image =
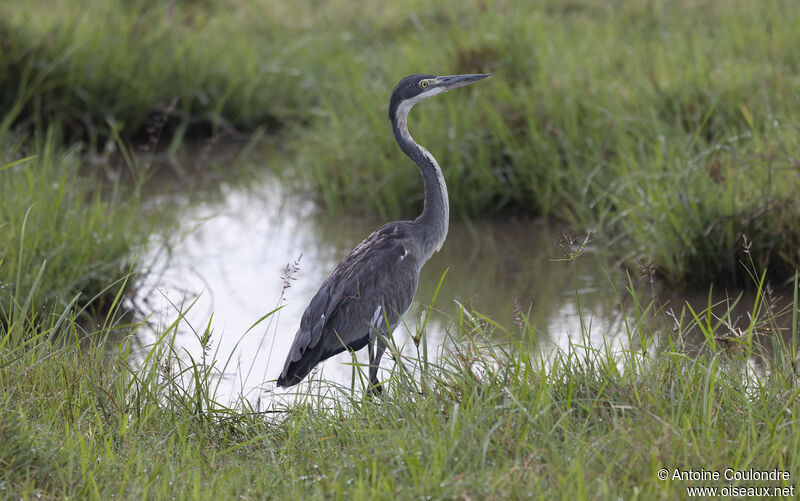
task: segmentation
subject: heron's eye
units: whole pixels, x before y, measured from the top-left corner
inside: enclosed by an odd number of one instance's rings
[[[425,88],[429,85],[429,80],[421,80],[418,85],[419,85],[419,87],[424,89]]]

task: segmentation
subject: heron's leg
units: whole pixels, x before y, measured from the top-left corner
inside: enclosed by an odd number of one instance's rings
[[[370,343],[370,380],[371,390],[375,393],[382,393],[382,387],[378,381],[377,374],[381,358],[386,348],[385,334],[381,331],[377,336],[375,355],[373,359],[372,354],[372,340]]]
[[[369,365],[370,370],[370,372],[373,365],[374,359],[374,349],[375,339],[371,337],[368,342]]]

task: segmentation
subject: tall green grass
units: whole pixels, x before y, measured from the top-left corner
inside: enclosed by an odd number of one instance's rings
[[[357,498],[686,497],[687,482],[657,480],[657,469],[773,469],[800,474],[798,374],[798,175],[798,7],[792,2],[619,3],[609,8],[593,2],[401,2],[363,6],[337,0],[325,3],[246,0],[141,2],[6,2],[0,21],[0,317],[0,493],[14,498],[321,497]],[[141,348],[120,304],[139,272],[133,253],[152,228],[139,207],[138,191],[90,171],[80,139],[99,150],[105,137],[128,140],[140,133],[152,147],[154,114],[177,142],[194,128],[287,126],[295,167],[283,171],[315,189],[325,207],[376,212],[385,217],[416,212],[421,203],[418,177],[393,143],[385,116],[388,91],[400,76],[416,72],[448,73],[493,72],[495,78],[421,105],[412,118],[411,131],[442,161],[456,215],[477,216],[515,211],[563,218],[633,258],[651,255],[654,267],[670,281],[696,283],[751,280],[757,295],[744,321],[720,306],[663,305],[631,283],[620,296],[623,332],[593,333],[591,319],[582,318],[582,338],[546,354],[539,351],[538,334],[518,311],[519,332],[466,309],[452,322],[450,347],[435,364],[423,331],[415,336],[417,351],[387,373],[381,398],[364,398],[356,383],[349,389],[315,380],[290,402],[218,402],[213,390],[226,364],[209,356],[186,360],[175,342],[177,323],[166,327],[152,345]],[[779,277],[794,276],[789,309],[776,310],[761,268]],[[214,333],[203,332],[197,340],[206,348]],[[497,345],[499,330],[511,340]]]
[[[386,119],[388,93],[402,75],[420,72],[442,73],[489,72],[495,78],[422,104],[411,119],[411,132],[441,160],[456,217],[482,217],[513,212],[563,219],[617,250],[630,262],[650,256],[660,276],[674,284],[748,284],[740,265],[744,237],[753,243],[750,252],[777,279],[786,279],[800,264],[797,151],[800,8],[792,1],[629,2],[615,3],[505,0],[491,3],[405,0],[388,5],[362,6],[343,1],[279,3],[273,0],[89,2],[52,4],[39,1],[6,3],[0,26],[0,112],[0,130],[44,130],[54,118],[63,124],[68,142],[88,138],[92,150],[104,148],[102,140],[117,133],[151,149],[162,134],[175,147],[189,134],[282,127],[280,138],[293,153],[287,161],[274,163],[290,184],[311,189],[324,207],[392,217],[415,216],[422,203],[419,177],[394,144]]]
[[[70,313],[87,314],[83,320],[102,318],[123,283],[130,289],[139,270],[134,264],[136,251],[142,247],[152,226],[139,208],[139,200],[131,186],[123,186],[124,181],[104,182],[98,172],[85,172],[84,158],[78,147],[64,148],[54,128],[40,136],[23,142],[12,140],[10,135],[0,136],[0,231],[0,324],[10,325],[27,320],[49,323],[49,316],[61,317]]]
[[[68,140],[89,139],[96,149],[105,146],[97,140],[110,137],[113,128],[146,144],[156,127],[165,125],[176,142],[188,134],[211,134],[236,128],[253,129],[259,126],[270,128],[305,113],[309,105],[308,81],[291,66],[302,39],[290,40],[278,24],[254,10],[229,12],[222,1],[198,5],[180,2],[119,1],[61,2],[6,2],[0,26],[0,85],[5,90],[0,96],[0,132],[12,126],[39,129],[56,120],[62,124]],[[262,23],[256,28],[252,16]]]
[[[731,315],[692,310],[687,306],[673,316],[637,298],[648,296],[630,285],[620,301],[628,321],[623,331],[603,334],[626,338],[622,350],[591,342],[590,320],[584,321],[583,339],[544,355],[536,346],[537,335],[520,313],[517,340],[497,345],[494,331],[503,328],[477,312],[463,310],[452,324],[452,342],[437,364],[428,359],[425,333],[420,333],[417,354],[404,357],[385,377],[383,396],[369,399],[356,388],[339,388],[318,380],[301,390],[295,401],[266,407],[242,400],[228,407],[216,402],[211,391],[221,368],[214,359],[193,360],[177,357],[173,324],[131,364],[131,342],[111,343],[101,331],[79,344],[62,335],[51,342],[33,329],[0,351],[0,489],[12,497],[160,498],[282,497],[374,499],[378,497],[490,498],[529,497],[549,498],[685,497],[689,482],[658,480],[658,469],[776,469],[790,471],[792,480],[757,484],[790,487],[800,467],[797,416],[800,412],[796,370],[798,296],[795,278],[789,330],[776,337],[761,320],[781,321],[761,293],[751,306],[755,320],[731,337]],[[675,327],[671,337],[655,336],[664,324]],[[107,325],[123,329],[112,311]],[[718,340],[729,339],[738,349],[723,348]],[[700,350],[686,341],[704,339]],[[59,328],[73,329],[68,317]],[[0,329],[0,340],[8,341],[8,333]],[[727,482],[707,483],[721,488]]]
[[[420,209],[422,193],[418,176],[392,140],[385,111],[389,91],[399,77],[412,72],[452,73],[485,72],[496,75],[491,79],[420,105],[411,118],[411,132],[439,158],[447,180],[454,215],[476,217],[516,211],[565,219],[607,243],[621,242],[626,256],[643,258],[651,253],[657,270],[668,282],[705,286],[709,281],[740,285],[748,282],[739,263],[744,235],[755,244],[751,252],[778,277],[787,278],[800,264],[798,225],[800,177],[796,159],[798,118],[798,24],[800,9],[791,2],[627,2],[610,5],[587,2],[506,2],[484,8],[474,3],[409,2],[383,30],[385,43],[344,54],[326,68],[331,74],[323,93],[324,117],[314,123],[298,144],[298,166],[328,208],[344,206],[383,217],[415,215]],[[353,49],[375,35],[372,30],[355,23],[346,25],[354,40]]]

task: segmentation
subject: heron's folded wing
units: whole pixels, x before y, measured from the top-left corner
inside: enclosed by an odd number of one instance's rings
[[[323,284],[305,311],[290,353],[290,358],[294,361],[298,360],[306,350],[315,348],[322,339],[326,340],[324,348],[326,352],[333,350],[339,352],[342,345],[348,346],[361,343],[364,337],[370,334],[370,326],[378,308],[382,308],[379,314],[382,323],[387,318],[390,326],[394,326],[410,305],[416,291],[419,268],[418,256],[404,231],[396,230],[392,227],[384,227],[372,234],[346,257]]]

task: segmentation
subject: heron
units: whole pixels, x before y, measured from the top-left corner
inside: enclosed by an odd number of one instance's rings
[[[396,221],[387,223],[371,234],[345,257],[323,283],[304,312],[277,383],[281,388],[297,384],[320,362],[346,350],[357,351],[368,345],[370,391],[381,393],[377,374],[381,358],[387,346],[387,340],[409,307],[416,292],[420,271],[433,254],[441,249],[448,233],[449,217],[448,192],[441,169],[433,155],[411,137],[406,119],[413,106],[423,100],[455,88],[471,84],[490,76],[486,74],[470,74],[447,76],[416,74],[401,79],[392,92],[389,102],[389,116],[395,139],[400,148],[420,169],[424,186],[424,203],[422,213],[414,221]]]

